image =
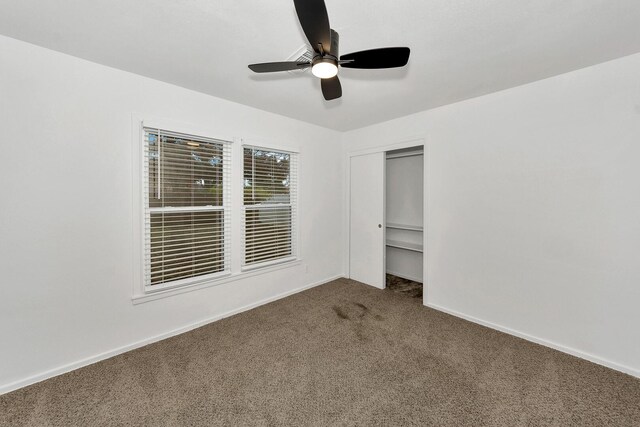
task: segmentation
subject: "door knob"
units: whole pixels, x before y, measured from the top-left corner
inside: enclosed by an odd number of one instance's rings
[[[380,224],[378,224],[378,228],[382,228],[382,225]]]

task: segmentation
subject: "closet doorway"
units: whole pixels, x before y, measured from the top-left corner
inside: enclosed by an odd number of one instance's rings
[[[423,280],[423,253],[424,231],[423,217],[424,197],[424,159],[423,146],[386,152],[385,194],[386,224],[385,250],[386,288],[416,298],[422,298],[423,294],[422,284]]]
[[[422,297],[425,258],[423,249],[425,240],[424,225],[424,207],[425,203],[424,178],[425,164],[424,145],[406,144],[349,154],[349,208],[349,278],[382,289],[386,288],[416,298]]]

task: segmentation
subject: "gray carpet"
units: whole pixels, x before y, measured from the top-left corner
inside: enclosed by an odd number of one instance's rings
[[[423,295],[423,287],[422,283],[416,282],[411,280],[398,277],[391,274],[386,274],[386,290],[406,295],[413,298],[420,298],[422,301]]]
[[[0,426],[142,425],[155,426],[194,425],[468,425],[472,426],[579,425],[640,426],[640,380],[576,358],[421,306],[421,300],[343,280],[336,281],[186,333],[0,397]]]

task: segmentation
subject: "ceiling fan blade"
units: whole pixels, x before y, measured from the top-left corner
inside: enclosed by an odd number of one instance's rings
[[[337,76],[325,79],[321,79],[321,86],[323,95],[326,101],[331,100],[339,98],[342,96],[342,90],[340,82]]]
[[[406,65],[409,59],[410,51],[409,47],[390,47],[361,51],[344,55],[340,57],[340,65],[346,68],[369,69],[377,69],[401,67]]]
[[[315,52],[320,52],[318,45],[321,45],[324,52],[329,52],[331,48],[331,31],[327,12],[324,0],[294,0],[295,9],[302,28],[311,46]]]
[[[293,61],[287,62],[274,62],[266,63],[252,64],[248,66],[251,70],[257,73],[264,73],[285,71],[298,70],[306,68],[312,65],[309,63],[301,63]]]

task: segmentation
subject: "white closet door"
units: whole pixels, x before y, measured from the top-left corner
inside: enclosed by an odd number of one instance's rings
[[[385,269],[384,218],[385,161],[384,152],[376,153],[351,157],[350,164],[350,278],[363,283],[383,289],[385,285],[384,273]]]

